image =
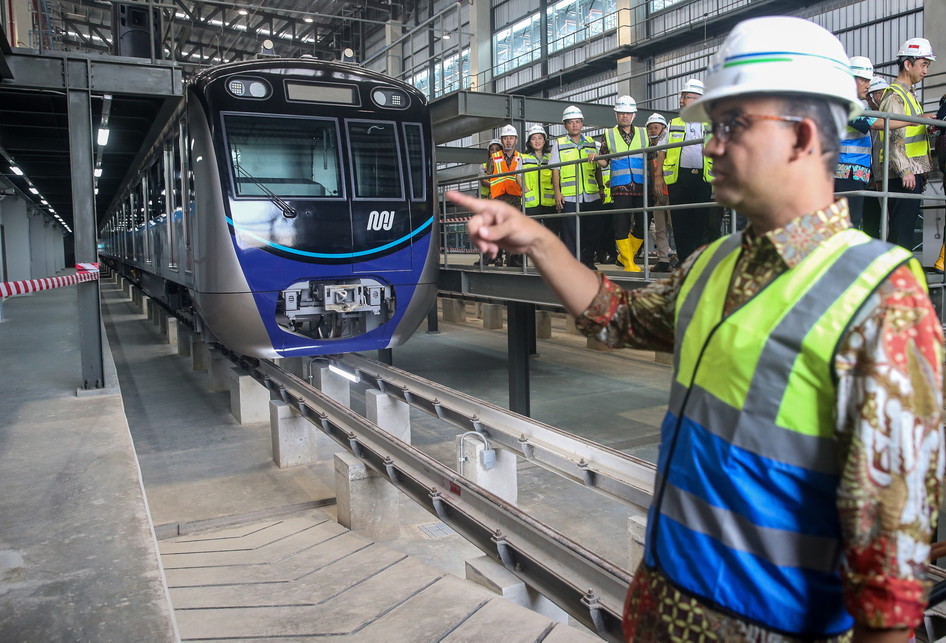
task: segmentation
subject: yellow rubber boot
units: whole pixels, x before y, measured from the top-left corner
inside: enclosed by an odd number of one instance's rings
[[[641,244],[642,240],[629,236],[628,238],[615,240],[618,249],[620,262],[624,265],[623,270],[629,272],[640,272],[643,270],[634,262],[634,255]]]
[[[940,253],[938,258],[933,267],[938,273],[943,273],[946,268],[946,242],[941,247]]]

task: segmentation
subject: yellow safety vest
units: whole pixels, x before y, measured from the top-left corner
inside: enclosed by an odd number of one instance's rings
[[[480,190],[479,194],[481,198],[485,199],[490,197],[490,186],[484,186],[481,181],[486,177],[488,163],[483,163],[481,166],[482,170],[482,174],[485,176],[480,177]]]
[[[663,169],[664,180],[666,184],[673,184],[678,180],[682,147],[676,147],[667,149]],[[686,132],[686,127],[685,123],[681,118],[677,117],[670,121],[667,143],[679,143],[685,140]],[[703,180],[709,183],[712,179],[712,160],[703,155]],[[704,130],[708,126],[704,123]]]
[[[524,176],[525,187],[524,204],[526,208],[541,206],[555,206],[551,170],[546,169],[525,172]],[[545,154],[541,158],[537,158],[535,154],[523,153],[522,158],[523,170],[548,164],[549,155]]]
[[[560,167],[560,188],[563,196],[575,196],[579,194],[597,195],[600,191],[595,175],[597,164],[585,162],[568,165]],[[587,159],[590,154],[597,151],[594,141],[587,137],[581,136],[579,143],[574,143],[568,135],[557,138],[559,153],[559,161],[565,163],[582,159]],[[581,192],[577,191],[579,181],[581,185]],[[580,171],[576,171],[576,167],[580,167]]]
[[[919,124],[911,124],[904,129],[905,150],[907,157],[920,157],[927,156],[930,150],[925,125]],[[887,92],[892,92],[898,94],[903,102],[906,115],[919,116],[923,114],[922,109],[912,92],[908,92],[896,83],[891,83],[884,92],[885,97]],[[883,163],[883,145],[880,150],[880,159]],[[882,130],[880,134],[881,143],[885,139]]]

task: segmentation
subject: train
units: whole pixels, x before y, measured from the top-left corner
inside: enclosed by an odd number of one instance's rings
[[[268,58],[224,64],[203,70],[187,82],[181,103],[100,229],[100,257],[121,272],[133,274],[147,294],[173,306],[192,306],[202,331],[238,354],[261,358],[324,355],[395,347],[409,338],[431,309],[437,294],[439,230],[435,222],[436,189],[429,108],[425,96],[414,87],[356,65],[306,59]]]

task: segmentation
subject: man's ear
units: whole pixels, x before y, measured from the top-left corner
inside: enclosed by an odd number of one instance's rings
[[[817,130],[817,126],[812,119],[807,117],[795,125],[796,141],[792,149],[791,160],[796,160],[801,157],[820,153],[820,142]]]

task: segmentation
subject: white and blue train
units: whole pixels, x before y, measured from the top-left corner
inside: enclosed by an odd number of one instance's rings
[[[272,358],[351,352],[392,347],[404,342],[424,319],[436,298],[438,237],[430,119],[426,98],[415,88],[357,66],[311,60],[270,58],[223,65],[200,72],[187,84],[182,104],[101,231],[101,255],[124,272],[134,270],[144,291],[173,305],[186,293],[206,331],[231,350],[248,356]]]

